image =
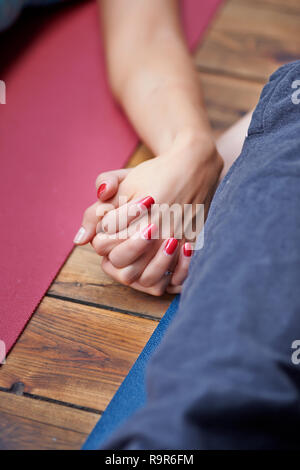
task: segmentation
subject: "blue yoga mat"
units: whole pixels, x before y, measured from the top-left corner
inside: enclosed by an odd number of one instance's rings
[[[157,347],[160,343],[169,325],[177,311],[180,297],[178,295],[171,304],[169,308],[161,320],[138,358],[125,379],[116,393],[110,403],[83,446],[83,450],[92,450],[99,449],[115,430],[129,418],[135,412],[144,405],[146,400],[145,379],[145,370],[150,358]]]

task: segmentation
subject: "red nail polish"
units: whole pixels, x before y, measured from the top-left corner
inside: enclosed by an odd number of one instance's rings
[[[143,210],[144,208],[148,209],[155,203],[154,199],[150,196],[148,196],[138,201],[138,203],[137,204],[141,206],[142,206]]]
[[[156,230],[156,225],[154,224],[149,224],[142,232],[142,236],[145,240],[149,240],[153,237],[152,236]]]
[[[166,254],[171,255],[173,254],[176,249],[178,244],[178,240],[174,238],[169,238],[165,246],[164,250]]]
[[[102,183],[99,187],[97,191],[97,197],[99,198],[101,194],[105,191],[107,186],[106,183]]]
[[[192,251],[193,251],[190,243],[186,242],[183,247],[183,250],[184,256],[189,257],[193,256],[192,255]]]

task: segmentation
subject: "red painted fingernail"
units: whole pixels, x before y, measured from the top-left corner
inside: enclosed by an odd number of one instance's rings
[[[155,224],[149,224],[142,232],[142,236],[145,240],[149,240],[153,237],[152,236],[156,230],[156,228],[157,228]]]
[[[100,198],[100,195],[105,191],[107,186],[106,183],[102,183],[99,187],[97,191],[97,197]]]
[[[192,251],[193,251],[190,243],[186,242],[183,247],[183,252],[186,257],[191,257],[192,255]]]
[[[138,201],[138,203],[137,204],[141,206],[142,206],[143,210],[144,208],[148,209],[155,203],[154,199],[150,196],[148,196]]]
[[[169,238],[165,246],[164,250],[166,254],[171,255],[173,254],[176,249],[178,244],[178,240],[174,238]]]

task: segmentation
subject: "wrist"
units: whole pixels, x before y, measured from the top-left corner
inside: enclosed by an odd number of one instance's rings
[[[182,130],[176,134],[166,151],[161,154],[161,157],[171,158],[175,162],[179,160],[186,165],[187,164],[195,170],[200,169],[205,164],[216,160],[218,164],[221,167],[220,172],[222,171],[223,161],[217,150],[215,141],[209,128],[204,130],[194,127],[190,127]]]

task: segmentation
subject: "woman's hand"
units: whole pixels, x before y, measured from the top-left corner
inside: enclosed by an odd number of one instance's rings
[[[167,288],[169,292],[179,292],[186,276],[191,253],[183,239],[179,248],[172,253],[172,264],[170,259],[166,263],[164,246],[167,242],[160,239],[153,240],[149,243],[136,243],[135,239],[123,240],[129,236],[121,234],[127,228],[128,220],[122,216],[127,214],[134,201],[144,199],[145,194],[151,194],[156,201],[170,205],[174,203],[187,204],[205,203],[208,207],[222,168],[222,161],[212,145],[205,148],[202,140],[193,140],[185,136],[172,149],[169,153],[143,163],[131,170],[123,170],[101,174],[97,180],[97,192],[99,197],[105,204],[96,203],[87,210],[83,222],[83,230],[84,236],[78,243],[84,243],[91,241],[97,253],[103,256],[103,269],[116,280],[137,289],[158,295]],[[102,215],[101,227],[107,230],[96,235],[96,227]],[[119,200],[122,195],[130,202],[119,207]],[[113,233],[116,229],[116,219],[119,236],[115,237]],[[181,214],[175,224],[182,224]],[[166,271],[175,272],[168,276],[164,276]],[[165,268],[164,272],[158,269],[158,265]],[[126,225],[121,226],[124,220]],[[186,164],[188,169],[184,171]]]
[[[140,232],[134,231],[132,236],[124,240],[121,232],[119,237],[102,232],[94,237],[99,220],[97,213],[103,210],[103,204],[96,202],[85,211],[82,226],[78,233],[84,236],[77,244],[83,244],[93,241],[93,246],[98,254],[103,256],[102,263],[102,269],[118,282],[130,286],[135,289],[156,296],[161,295],[166,291],[173,294],[181,292],[181,287],[187,275],[190,259],[192,255],[192,246],[188,243],[177,247],[177,241],[164,241],[154,238],[158,229],[152,225],[143,227]],[[117,170],[105,174],[109,190],[118,173]],[[110,261],[109,256],[114,261],[115,265]]]
[[[84,213],[81,227],[78,231],[73,240],[76,245],[84,245],[92,241],[96,234],[98,224],[101,218],[106,212],[115,208],[111,201],[112,197],[116,195],[120,184],[131,170],[129,169],[120,169],[107,172],[103,172],[97,179],[96,184],[98,201],[87,208]]]
[[[187,275],[192,253],[191,245],[188,242],[181,246],[173,241],[176,239],[169,239],[160,243],[159,249],[153,258],[148,264],[140,278],[136,279],[136,273],[139,268],[139,260],[123,268],[117,268],[109,261],[108,257],[103,257],[102,262],[102,269],[109,275],[117,281],[138,290],[152,295],[159,296],[167,292],[172,294],[181,293],[182,285]]]
[[[136,206],[137,202],[143,200],[146,196],[158,205],[166,204],[170,207],[175,203],[180,205],[189,204],[196,208],[196,204],[204,204],[207,212],[223,166],[223,162],[216,149],[214,142],[208,137],[202,137],[190,132],[178,136],[169,150],[157,157],[142,163],[128,172],[120,183],[116,195],[108,201],[117,209],[107,212],[102,219],[102,229],[109,234],[125,229],[131,220],[132,206]],[[106,182],[104,176],[100,175],[97,184],[98,191]],[[174,227],[182,222],[180,213],[179,219],[174,222]],[[129,202],[120,206],[120,202],[122,198]]]

